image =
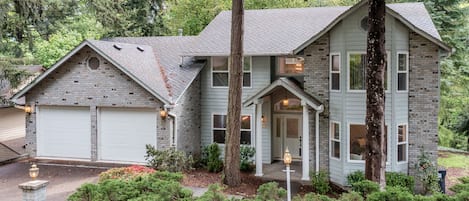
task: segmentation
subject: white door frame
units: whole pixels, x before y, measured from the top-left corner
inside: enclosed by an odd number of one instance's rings
[[[272,133],[273,135],[273,158],[279,160],[283,160],[283,153],[287,146],[287,135],[286,137],[287,132],[286,119],[290,118],[298,120],[298,141],[296,145],[288,147],[292,156],[294,161],[301,161],[302,152],[301,151],[302,147],[300,139],[302,138],[303,134],[302,117],[302,113],[277,113],[273,115],[274,124],[274,128]],[[282,132],[279,139],[278,135],[278,131]],[[280,150],[278,150],[278,144],[280,139]],[[278,119],[280,119],[280,126],[278,123]],[[281,130],[277,130],[279,126]]]

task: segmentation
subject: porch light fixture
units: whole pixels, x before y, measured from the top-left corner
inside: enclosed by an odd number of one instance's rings
[[[163,108],[160,108],[160,115],[161,119],[165,120],[166,119],[168,115],[167,111]]]
[[[32,107],[28,105],[24,106],[24,109],[25,113],[31,114],[32,112]]]
[[[267,121],[264,115],[262,115],[261,120],[263,129],[264,128],[266,128],[266,123]]]
[[[284,164],[288,167],[289,167],[292,161],[292,157],[288,149],[288,147],[287,147],[284,154]]]
[[[36,164],[34,164],[34,162],[29,170],[29,176],[33,179],[31,180],[35,180],[37,178],[39,173],[39,169]]]

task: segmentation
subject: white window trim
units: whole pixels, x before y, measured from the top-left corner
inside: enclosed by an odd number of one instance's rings
[[[215,142],[214,141],[214,130],[224,130],[226,135],[227,128],[215,128],[214,125],[214,116],[216,115],[227,116],[227,113],[212,113],[211,116],[211,143],[217,143]],[[242,144],[240,145],[249,146],[253,146],[254,148],[253,141],[253,119],[251,114],[241,114],[241,119],[243,115],[244,116],[249,116],[250,118],[250,129],[240,129],[240,131],[250,131],[250,137],[251,143],[249,144]],[[224,143],[218,143],[216,144],[224,146],[226,144]],[[241,134],[240,132],[240,136],[241,138]]]
[[[350,89],[350,55],[353,54],[366,54],[366,52],[364,51],[350,51],[348,52],[347,53],[347,76],[346,80],[347,84],[347,92],[356,93],[366,93],[366,88],[363,90],[358,90]],[[390,93],[391,91],[390,89],[392,85],[391,84],[391,76],[390,78],[391,72],[391,65],[390,61],[392,61],[389,59],[390,51],[386,51],[387,62],[387,66],[388,70],[386,72],[387,82],[388,80],[387,86],[387,90],[385,87],[385,93]],[[366,68],[365,70],[365,80],[366,78]]]
[[[408,124],[406,123],[398,123],[396,129],[396,144],[397,142],[396,149],[396,158],[397,164],[403,164],[408,163],[408,143]],[[406,156],[406,160],[402,161],[399,161],[398,158],[398,149],[399,145],[403,145],[401,144],[405,144]],[[406,137],[404,142],[399,142],[399,126],[405,126],[406,130],[405,137]]]
[[[343,148],[341,141],[341,133],[342,135],[341,128],[341,123],[339,121],[335,121],[331,120],[329,126],[330,126],[329,133],[329,149],[331,150],[332,144],[334,142],[339,142],[340,148],[340,156],[342,156],[342,152]],[[336,139],[332,137],[332,134],[331,129],[333,124],[338,124],[339,130],[339,139]],[[342,157],[337,158],[337,157],[332,156],[332,152],[330,151],[329,152],[329,158],[333,160],[340,161]]]
[[[341,56],[340,52],[333,52],[331,53],[330,54],[329,71],[330,71],[329,75],[330,79],[329,84],[329,90],[332,92],[341,92],[342,87],[341,86],[342,83],[341,76],[342,78],[341,73],[342,63]],[[338,90],[334,89],[332,89],[332,74],[334,73],[338,73],[339,75],[339,88]],[[333,60],[333,56],[338,56],[339,58],[339,71],[334,71],[332,70]]]
[[[245,115],[243,115],[242,113],[241,118],[244,116],[249,116],[250,122],[250,128],[248,129],[244,129],[240,127],[240,132],[245,131],[249,131],[250,133],[250,144],[241,144],[242,142],[240,141],[240,145],[249,146],[253,146],[253,142],[256,143],[253,140],[253,134],[252,130],[253,124],[253,120],[252,115],[249,114]],[[240,139],[241,137],[241,132],[240,134]],[[242,123],[242,120],[241,121]]]
[[[398,93],[407,93],[409,89],[409,52],[407,51],[397,51],[396,54],[396,91]],[[398,77],[399,73],[406,73],[406,90],[399,90],[398,83],[399,85],[399,79]],[[399,68],[399,55],[401,54],[405,54],[407,59],[406,60],[406,71],[400,71]]]
[[[227,73],[228,75],[228,85],[229,85],[229,77],[230,61],[230,57],[228,56],[214,56],[210,57],[210,69],[211,87],[214,88],[227,88],[230,86],[215,86],[213,84],[213,73]],[[227,57],[228,61],[228,70],[213,70],[213,58],[215,57]],[[252,82],[253,71],[252,68],[252,56],[244,56],[244,58],[249,58],[250,70],[248,71],[246,71],[250,73],[250,86],[243,86],[243,88],[252,88],[253,83]],[[242,65],[242,72],[243,72],[242,76],[244,76],[244,62]]]
[[[365,162],[365,160],[351,160],[350,157],[350,125],[365,125],[366,127],[366,123],[362,122],[348,122],[347,125],[347,139],[346,146],[343,147],[346,147],[347,157],[347,162],[350,163],[360,163],[364,164]],[[390,165],[390,138],[389,131],[390,127],[388,127],[387,132],[388,133],[387,140],[387,147],[386,160],[386,165]],[[385,122],[385,126],[387,125]]]

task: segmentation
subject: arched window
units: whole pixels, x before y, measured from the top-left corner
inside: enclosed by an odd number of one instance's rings
[[[288,111],[293,112],[302,111],[302,109],[301,100],[300,100],[296,98],[286,98],[277,102],[274,106],[274,111],[279,112],[284,112]]]

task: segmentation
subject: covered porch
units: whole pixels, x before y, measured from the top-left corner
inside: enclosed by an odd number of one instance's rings
[[[278,79],[246,100],[243,104],[246,107],[254,104],[254,127],[256,154],[255,153],[256,176],[265,176],[272,177],[277,171],[281,173],[281,169],[277,170],[283,163],[278,161],[283,159],[283,151],[288,147],[295,161],[294,164],[302,167],[296,169],[296,173],[292,178],[299,177],[298,180],[309,180],[310,164],[311,159],[315,160],[314,168],[315,172],[319,170],[319,114],[324,111],[324,106],[315,98],[308,94],[293,81],[284,77]],[[311,142],[310,136],[315,138],[314,143],[315,150],[310,150]],[[314,117],[314,130],[310,128],[310,116]],[[272,165],[281,163],[281,165],[274,166]]]

